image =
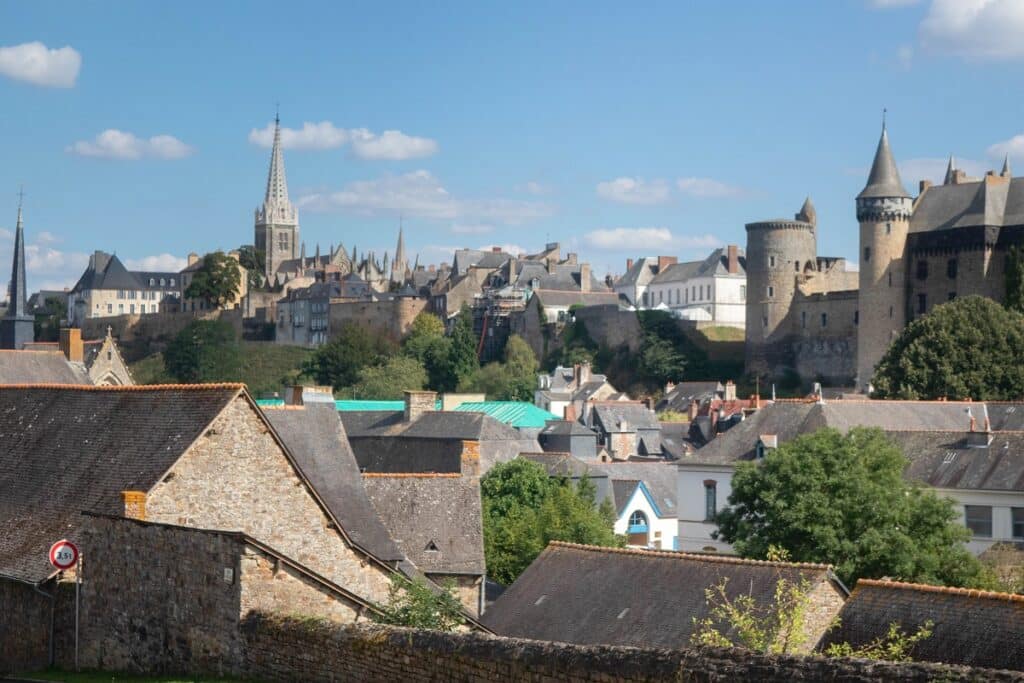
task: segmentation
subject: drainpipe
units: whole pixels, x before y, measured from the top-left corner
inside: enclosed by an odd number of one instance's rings
[[[31,584],[34,591],[49,599],[51,607],[48,643],[48,667],[52,668],[55,664],[54,649],[54,623],[55,601],[55,594],[50,594],[40,589],[38,584]]]

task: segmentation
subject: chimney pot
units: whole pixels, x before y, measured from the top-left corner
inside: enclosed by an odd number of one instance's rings
[[[65,328],[60,330],[59,347],[69,362],[81,363],[84,359],[84,352],[83,343],[81,337],[81,330],[78,328]]]
[[[727,250],[727,267],[728,273],[733,274],[738,273],[738,245],[728,245]]]
[[[634,261],[632,258],[627,258],[626,263],[626,270],[627,272],[633,267]]]

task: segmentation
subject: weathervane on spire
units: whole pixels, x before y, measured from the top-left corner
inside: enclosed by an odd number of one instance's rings
[[[18,205],[19,211],[22,209],[24,193],[23,189],[23,185],[20,185],[18,195]]]
[[[275,103],[275,123],[279,125],[279,101]]]
[[[883,119],[882,117],[883,130],[887,129],[886,128],[886,122],[887,108],[883,108]]]

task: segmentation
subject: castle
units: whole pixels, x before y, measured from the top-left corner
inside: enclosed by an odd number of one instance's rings
[[[876,366],[892,341],[911,320],[958,296],[980,295],[1002,301],[1005,293],[1004,273],[1007,248],[1024,241],[1024,178],[1012,178],[1008,158],[998,174],[992,170],[981,179],[968,178],[951,157],[942,185],[921,180],[917,197],[911,197],[902,183],[884,125],[866,185],[856,198],[856,214],[859,225],[859,272],[849,269],[844,258],[817,256],[817,215],[809,197],[793,219],[777,219],[747,223],[746,372],[776,378],[796,371],[801,379],[867,390]]]

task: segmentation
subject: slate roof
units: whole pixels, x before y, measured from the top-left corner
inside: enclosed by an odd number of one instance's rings
[[[899,445],[911,461],[904,473],[907,478],[936,488],[1024,492],[1024,432],[994,433],[988,439],[984,433],[959,431],[955,432],[891,432],[887,435]]]
[[[570,453],[551,452],[541,453],[522,453],[519,457],[544,467],[549,476],[580,478],[584,476],[592,477],[602,477],[606,475],[593,469],[587,462],[574,457]]]
[[[598,462],[591,465],[592,470],[605,474],[614,483],[621,480],[630,481],[642,481],[651,495],[658,510],[660,518],[673,518],[677,516],[677,492],[678,470],[673,464],[662,462],[630,462]],[[615,502],[619,505],[619,496],[616,490]],[[624,500],[620,503],[624,504],[628,501]]]
[[[683,282],[698,277],[721,276],[728,275],[728,253],[726,248],[717,248],[709,256],[700,261],[694,261],[671,264],[662,271],[655,275],[650,284],[657,284]],[[740,276],[745,276],[746,257],[743,250],[738,250],[738,273],[731,275]]]
[[[636,490],[640,485],[640,481],[632,479],[614,479],[612,483],[613,500],[617,517],[621,517],[624,513],[628,502],[629,502]]]
[[[768,404],[680,461],[680,463],[717,464],[730,464],[754,459],[757,440],[764,434],[776,434],[779,443],[784,443],[802,434],[808,434],[824,427],[832,427],[844,432],[855,426],[878,427],[887,432],[906,431],[963,431],[970,425],[966,409],[970,407],[980,427],[982,404],[961,402],[889,401],[852,400],[848,401],[834,401],[823,404],[801,401],[779,401]]]
[[[903,186],[890,146],[886,129],[884,125],[865,188],[858,194],[857,199],[865,198],[906,197],[910,196]]]
[[[304,406],[264,410],[266,417],[294,457],[299,468],[342,527],[341,531],[355,544],[384,562],[398,562],[405,559],[375,511],[364,489],[360,471],[335,408],[329,403],[312,403]]]
[[[615,281],[614,287],[632,286],[638,282],[642,273],[646,272],[648,276],[653,276],[657,268],[658,259],[655,257],[641,257],[634,262],[631,268],[628,269],[625,274]]]
[[[614,292],[606,291],[592,291],[588,292],[574,291],[558,291],[547,289],[534,289],[533,294],[541,305],[548,307],[570,307],[574,305],[590,306],[603,305],[618,305],[620,295]]]
[[[457,475],[365,474],[363,480],[367,494],[391,535],[413,563],[426,574],[485,574],[479,479]]]
[[[601,403],[593,406],[591,413],[595,423],[599,422],[607,432],[613,430],[624,421],[629,429],[660,429],[660,424],[655,413],[644,405],[631,402],[614,402],[612,403]]]
[[[512,284],[522,287],[529,287],[535,290],[544,290],[570,292],[574,291],[581,292],[581,281],[582,275],[581,264],[559,263],[549,269],[547,263],[540,261],[517,260],[516,264],[518,272],[510,279]],[[591,272],[589,288],[592,292],[605,292],[609,291],[604,283]]]
[[[69,363],[63,353],[58,350],[0,350],[0,385],[34,384],[93,385],[92,381],[89,377],[84,365]]]
[[[485,613],[480,621],[498,635],[568,643],[670,648],[687,647],[694,628],[694,620],[710,616],[705,590],[728,578],[727,593],[731,598],[741,594],[751,594],[759,604],[771,604],[776,583],[781,577],[794,582],[805,579],[816,585],[823,580],[832,582],[837,591],[845,592],[826,565],[763,562],[671,552],[601,548],[552,542]]]
[[[559,419],[555,415],[530,403],[521,401],[484,401],[482,402],[464,402],[453,409],[458,412],[479,412],[490,416],[502,423],[517,428],[539,428],[544,427],[547,421]]]
[[[541,434],[545,434],[567,436],[588,436],[596,438],[596,433],[577,421],[573,420],[553,419],[547,421]]]
[[[910,233],[916,233],[972,227],[1003,227],[1024,225],[1024,178],[1007,179],[995,178],[977,181],[931,186],[922,196],[911,218]]]
[[[904,632],[912,634],[929,619],[933,622],[932,635],[918,642],[911,653],[914,660],[1000,669],[1024,670],[1024,596],[1001,593],[896,582],[861,579],[841,611],[839,625],[824,636],[819,644],[821,649],[832,643],[847,642],[856,647],[885,636],[891,623],[896,622]]]
[[[135,290],[148,289],[136,276],[129,272],[115,254],[108,254],[104,252],[97,251],[90,258],[90,263],[72,290],[72,294],[96,289],[109,290]]]
[[[44,580],[54,572],[45,557],[51,542],[69,535],[81,521],[81,510],[110,514],[123,514],[122,490],[150,490],[219,413],[245,388],[241,384],[102,388],[89,386],[0,386],[0,491],[0,517],[4,522],[0,543],[0,575],[33,582]]]
[[[693,400],[703,401],[712,399],[724,391],[724,386],[718,381],[693,381],[691,382],[681,382],[673,386],[658,403],[656,407],[657,411],[670,410],[678,412],[686,412]]]

